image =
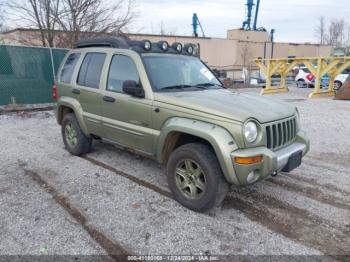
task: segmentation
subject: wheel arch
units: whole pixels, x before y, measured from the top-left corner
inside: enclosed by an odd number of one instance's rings
[[[79,102],[72,98],[67,97],[65,98],[61,98],[56,107],[56,115],[58,124],[61,125],[65,115],[69,113],[73,113],[76,117],[79,124],[82,130],[85,135],[89,135],[88,132],[87,128],[84,122],[83,115],[83,111],[81,106]]]
[[[232,184],[239,184],[233,168],[231,157],[231,153],[237,149],[238,149],[236,142],[230,133],[225,129],[214,124],[183,118],[172,118],[166,122],[162,129],[160,137],[158,141],[157,154],[157,158],[160,163],[166,163],[173,151],[181,145],[194,142],[200,142],[206,144],[212,148],[217,157],[224,175],[227,181]]]

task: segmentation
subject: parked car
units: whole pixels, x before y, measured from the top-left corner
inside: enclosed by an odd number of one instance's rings
[[[314,77],[310,70],[306,67],[302,66],[300,67],[294,68],[295,74],[296,74],[295,78],[296,84],[297,82],[297,87],[302,88],[309,87],[313,87],[314,85]]]
[[[348,78],[350,74],[350,68],[348,68],[341,73],[343,74],[339,74],[336,78],[334,84],[334,88],[335,90],[339,90],[341,88]]]
[[[347,79],[344,83],[339,89],[335,91],[335,99],[338,100],[350,100],[350,74]]]
[[[227,194],[230,184],[241,186],[251,185],[281,171],[290,172],[301,165],[302,159],[309,151],[310,143],[301,129],[298,110],[292,105],[254,94],[244,94],[223,88],[213,72],[198,58],[195,45],[176,43],[170,46],[167,42],[152,43],[148,41],[129,41],[123,38],[103,38],[82,41],[76,44],[76,48],[69,52],[59,70],[57,84],[53,90],[53,96],[57,101],[56,110],[57,120],[61,128],[64,145],[71,154],[77,156],[89,153],[94,139],[118,145],[154,159],[166,166],[166,174],[169,187],[178,202],[190,209],[201,212],[207,211],[221,203]]]
[[[295,68],[296,75],[295,80],[297,84],[297,87],[301,88],[310,87],[308,88],[313,88],[315,87],[316,79],[315,77],[307,67],[297,67],[299,68]],[[326,88],[329,86],[329,82],[330,78],[328,74],[325,74],[321,79],[321,88]],[[340,80],[345,82],[346,78],[343,81],[343,77],[340,75],[336,78],[335,85],[339,86]]]

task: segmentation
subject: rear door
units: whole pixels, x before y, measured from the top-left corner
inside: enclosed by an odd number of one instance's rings
[[[133,59],[129,56],[122,54],[114,54],[111,58],[108,74],[104,88],[102,102],[102,119],[104,127],[105,136],[107,139],[122,145],[133,148],[148,154],[152,154],[154,133],[152,126],[152,100],[148,98],[138,98],[124,93],[122,88],[124,81],[131,80],[142,86],[138,69]]]
[[[101,86],[101,76],[104,66],[106,59],[106,53],[91,52],[87,52],[84,57],[79,70],[76,81],[76,85],[72,92],[74,97],[79,100],[83,110],[83,114],[86,125],[90,134],[93,134],[97,136],[103,136],[101,103],[102,103]]]

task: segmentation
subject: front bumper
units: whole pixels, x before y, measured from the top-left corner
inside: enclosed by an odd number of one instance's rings
[[[246,149],[234,151],[231,155],[232,160],[236,157],[251,157],[259,155],[263,155],[263,161],[260,163],[248,165],[242,165],[235,163],[233,163],[234,168],[237,179],[241,185],[247,185],[252,184],[269,176],[275,172],[281,171],[286,167],[291,156],[296,153],[302,151],[302,155],[305,156],[308,152],[310,148],[310,143],[309,139],[305,136],[304,132],[299,132],[295,141],[291,144],[275,152],[265,147],[259,147],[250,149]]]

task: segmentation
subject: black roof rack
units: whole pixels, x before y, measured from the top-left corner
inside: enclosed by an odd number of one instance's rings
[[[149,52],[158,53],[167,53],[176,54],[193,55],[192,53],[188,53],[185,49],[185,47],[190,45],[195,48],[195,45],[189,44],[183,46],[182,51],[178,52],[173,46],[169,46],[169,48],[165,51],[161,49],[161,44],[165,41],[161,41],[157,43],[152,43],[147,40],[141,41],[134,40],[130,40],[124,37],[100,37],[98,38],[94,38],[84,39],[79,41],[75,44],[74,48],[79,49],[83,48],[102,47],[113,48],[126,49],[130,49],[135,51],[139,53],[145,53]],[[151,50],[145,50],[144,47],[145,42],[150,42],[151,44]],[[174,43],[175,45],[180,43]],[[195,55],[199,55],[198,53]]]
[[[77,48],[99,47],[103,47],[120,48],[129,48],[130,46],[126,39],[122,37],[116,37],[112,38],[110,37],[108,38],[98,38],[84,39],[77,42],[74,47]]]

